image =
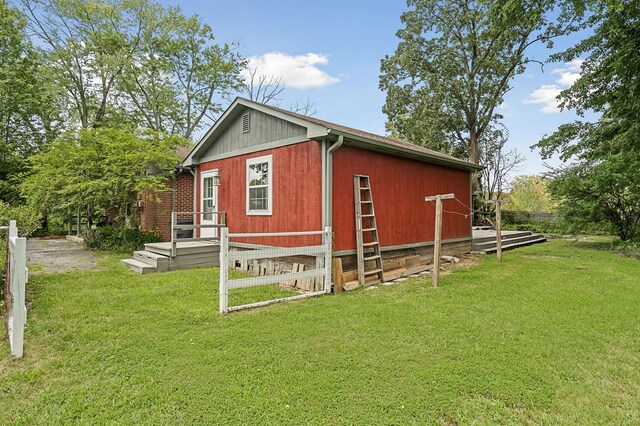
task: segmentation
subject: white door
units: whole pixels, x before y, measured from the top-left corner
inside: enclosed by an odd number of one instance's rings
[[[218,187],[214,185],[214,177],[218,175],[218,170],[211,170],[201,173],[201,201],[200,210],[203,214],[201,216],[201,224],[217,224],[218,217],[217,213],[218,209]],[[200,237],[205,238],[218,236],[217,228],[200,228]]]

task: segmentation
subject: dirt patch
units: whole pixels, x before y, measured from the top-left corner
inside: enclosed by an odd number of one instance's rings
[[[530,254],[523,254],[523,257],[541,259],[562,259],[575,258],[575,256],[566,256],[550,255]]]
[[[30,269],[30,274],[61,273],[77,270],[90,270],[96,268],[97,259],[96,255],[86,250],[82,245],[63,239],[27,239],[27,265]]]
[[[485,255],[484,254],[472,253],[468,253],[457,256],[460,260],[459,266],[470,267],[477,265],[481,263],[483,258]]]

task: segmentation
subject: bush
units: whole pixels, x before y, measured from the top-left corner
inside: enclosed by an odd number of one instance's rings
[[[160,234],[154,231],[147,231],[131,228],[124,228],[109,226],[104,226],[92,230],[84,234],[84,241],[85,247],[92,250],[129,251],[133,251],[142,249],[145,243],[159,242],[163,240]]]
[[[38,231],[41,225],[40,220],[40,214],[28,205],[22,205],[12,206],[1,201],[0,202],[0,225],[8,225],[9,220],[16,220],[18,229],[20,236],[31,236]]]

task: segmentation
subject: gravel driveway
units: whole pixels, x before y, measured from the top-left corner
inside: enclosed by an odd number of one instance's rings
[[[33,238],[27,240],[27,267],[34,266],[29,272],[33,274],[46,273],[66,272],[74,270],[86,270],[96,268],[97,256],[91,252],[86,250],[81,244],[69,241],[65,239],[41,239]]]

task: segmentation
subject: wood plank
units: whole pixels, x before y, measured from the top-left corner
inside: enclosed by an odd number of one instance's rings
[[[320,276],[325,274],[324,270],[317,270],[313,269],[306,271],[302,271],[290,274],[286,274],[283,276],[278,276],[274,275],[270,276],[255,277],[231,280],[230,279],[228,289],[240,288],[245,288],[279,283],[283,279],[295,279],[299,281],[307,280],[315,278],[315,276]]]
[[[405,267],[405,259],[403,258],[394,258],[392,259],[387,259],[383,261],[383,268],[381,269],[387,270],[391,270],[400,269]]]
[[[343,280],[344,282],[348,282],[359,279],[358,278],[358,271],[356,270],[350,270],[352,271],[347,271],[343,273]]]
[[[405,257],[404,259],[406,268],[410,268],[415,267],[420,265],[421,263],[421,258],[418,254],[413,256]]]

